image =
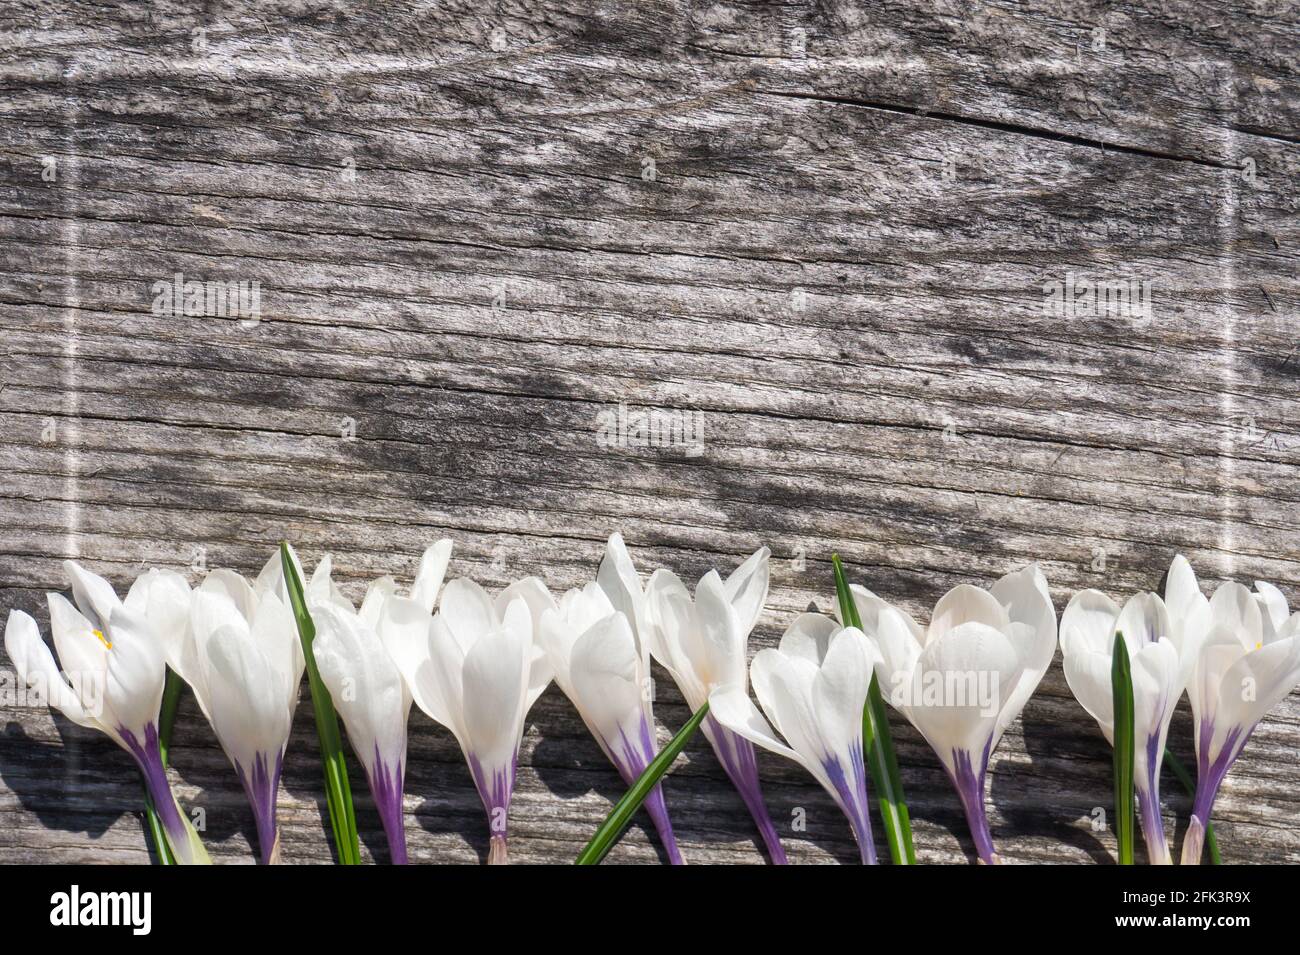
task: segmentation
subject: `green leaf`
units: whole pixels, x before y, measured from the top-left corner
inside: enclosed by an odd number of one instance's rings
[[[909,813],[902,786],[886,709],[876,676],[873,674],[863,717],[863,740],[879,810],[893,862],[897,864],[916,864]],[[843,624],[862,630],[862,624],[848,584],[842,562],[837,554],[832,556],[837,594]]]
[[[168,754],[171,737],[181,695],[185,687],[184,681],[173,670],[167,668],[164,690],[160,711],[159,728],[159,739],[163,767],[168,766]]]
[[[574,862],[578,865],[598,865],[622,835],[634,815],[696,731],[709,711],[707,700],[658,755],[651,762],[615,806]]]
[[[151,795],[145,786],[145,801],[146,823],[149,834],[159,865],[175,865],[176,863],[160,821]]]
[[[159,725],[159,741],[162,764],[165,770],[168,764],[168,753],[172,731],[180,697],[185,685],[181,678],[168,667],[166,674],[164,690],[160,712]],[[159,863],[163,865],[175,865],[176,863],[155,808],[152,797],[146,785],[145,795],[146,821]]]
[[[1194,780],[1189,771],[1170,749],[1166,748],[1164,752],[1164,764],[1169,767],[1176,777],[1184,787],[1189,797],[1195,797],[1196,785]],[[1205,844],[1210,856],[1211,864],[1219,866],[1222,862],[1213,825],[1207,821],[1205,831]]]
[[[1122,632],[1116,632],[1112,663],[1112,691],[1114,719],[1114,736],[1113,757],[1115,801],[1115,829],[1118,843],[1119,865],[1134,865],[1135,800],[1134,795],[1134,705],[1130,660]]]
[[[290,554],[287,542],[281,542],[281,552],[283,572],[304,653],[323,766],[329,815],[339,864],[360,865],[359,843],[352,797],[342,745],[338,718],[330,696],[320,677],[312,649],[315,632],[314,624],[307,609],[302,583]]]

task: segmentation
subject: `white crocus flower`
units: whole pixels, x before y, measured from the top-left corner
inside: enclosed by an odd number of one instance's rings
[[[755,690],[767,718],[763,717],[742,686],[732,685],[714,690],[710,696],[710,712],[728,729],[765,748],[800,763],[822,784],[849,819],[864,864],[875,864],[876,858],[869,817],[868,791],[863,744],[863,714],[879,652],[860,630],[840,627],[834,620],[821,614],[807,613],[798,616],[783,636],[777,649],[763,649],[755,656],[750,670]],[[780,741],[773,724],[787,742]]]
[[[718,687],[732,685],[748,687],[747,640],[763,609],[769,586],[769,551],[765,546],[752,555],[724,582],[714,569],[701,578],[693,598],[681,581],[669,570],[656,570],[647,584],[644,607],[645,633],[651,654],[669,671],[692,711],[698,711]],[[710,712],[701,725],[722,766],[752,815],[772,861],[780,865],[787,860],[762,796],[753,743],[722,725]]]
[[[635,626],[643,600],[640,580],[619,534],[611,536],[595,583],[566,592],[556,609],[547,609],[540,618],[539,641],[547,654],[558,685],[574,705],[595,739],[627,785],[633,784],[657,754],[650,688],[648,647]],[[667,813],[662,788],[657,784],[646,798],[645,807],[660,836],[671,864],[683,863]]]
[[[189,684],[201,709],[244,786],[255,819],[262,862],[271,864],[279,860],[279,835],[276,810],[281,769],[305,665],[294,616],[263,573],[256,588],[234,570],[215,570],[191,593],[190,628],[166,643],[168,664]]]
[[[407,725],[413,697],[379,632],[384,601],[396,595],[396,584],[390,576],[372,583],[358,612],[334,598],[311,604],[310,611],[317,630],[312,649],[319,673],[347,730],[355,754],[362,763],[389,845],[393,863],[408,863],[403,814],[403,794],[407,752]],[[408,598],[427,615],[432,612],[449,560],[452,542],[444,538],[427,549],[422,557]],[[314,591],[324,599],[335,590],[331,585],[319,584]]]
[[[151,572],[140,579],[123,603],[106,580],[67,560],[63,566],[71,582],[75,606],[58,593],[47,595],[53,639],[60,660],[57,665],[32,616],[18,610],[11,610],[5,632],[5,648],[20,678],[75,724],[104,732],[131,755],[139,767],[176,860],[184,864],[209,863],[208,856],[171,792],[160,750],[158,724],[166,671],[160,630],[177,624],[177,600],[183,607],[189,587],[179,575]]]
[[[1100,590],[1082,590],[1072,598],[1061,618],[1060,639],[1065,677],[1077,700],[1097,722],[1108,742],[1114,743],[1112,667],[1116,633],[1122,633],[1130,662],[1134,704],[1134,772],[1136,797],[1148,855],[1152,864],[1172,864],[1160,813],[1159,782],[1169,723],[1196,661],[1196,647],[1183,645],[1184,634],[1174,628],[1163,600],[1153,593],[1140,593],[1130,598],[1122,609]]]
[[[952,780],[963,805],[980,861],[991,864],[1000,862],[992,843],[984,803],[988,761],[1008,725],[1017,718],[1050,664],[1056,647],[1057,623],[1046,580],[1035,564],[999,579],[990,590],[959,584],[937,602],[928,628],[923,629],[909,616],[857,585],[851,589],[866,633],[876,642],[882,658],[876,669],[884,694],[932,746]]]
[[[1289,614],[1286,600],[1274,586],[1258,581],[1255,594],[1239,583],[1223,583],[1206,602],[1190,564],[1178,554],[1168,572],[1165,601],[1185,632],[1185,640],[1198,640],[1199,650],[1187,689],[1192,708],[1198,769],[1196,793],[1181,858],[1182,864],[1200,864],[1205,830],[1221,783],[1261,719],[1300,682],[1300,613]]]
[[[478,584],[464,578],[451,581],[443,590],[438,612],[431,619],[426,606],[411,599],[391,596],[382,602],[379,632],[416,704],[431,718],[451,730],[460,744],[489,819],[490,839],[489,864],[507,863],[508,814],[526,714],[553,677],[549,662],[534,637],[541,615],[556,606],[544,583],[532,576],[509,586],[493,599]]]

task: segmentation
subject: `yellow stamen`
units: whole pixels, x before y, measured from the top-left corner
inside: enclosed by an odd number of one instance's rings
[[[92,631],[95,637],[108,649],[112,649],[112,644],[104,635],[100,630],[96,629]]]

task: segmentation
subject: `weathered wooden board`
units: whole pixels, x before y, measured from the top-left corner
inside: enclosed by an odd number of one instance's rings
[[[830,554],[838,550],[863,582],[922,617],[945,589],[1041,560],[1060,609],[1076,588],[1155,589],[1175,551],[1189,555],[1205,580],[1267,578],[1300,602],[1300,403],[1297,10],[1291,2],[734,3],[537,0],[473,3],[104,4],[13,2],[0,11],[0,502],[0,606],[44,614],[43,590],[63,588],[59,560],[75,556],[123,587],[146,565],[255,570],[283,537],[312,561],[330,551],[352,597],[379,573],[408,574],[431,539],[455,537],[452,571],[494,586],[536,572],[560,590],[590,578],[608,532],[622,530],[643,570],[729,568],[763,542],[774,550],[773,598],[750,648],[771,644],[797,610],[831,606]],[[0,746],[0,861],[147,861],[136,774],[112,743],[42,711],[6,704]],[[1107,861],[1113,842],[1090,818],[1110,801],[1109,748],[1066,687],[1057,663],[995,756],[989,795],[995,839],[1007,861]],[[565,699],[552,687],[530,717],[510,824],[518,862],[570,861],[622,788]],[[1293,695],[1262,725],[1225,785],[1215,817],[1228,861],[1300,861],[1300,699]],[[473,863],[487,850],[483,815],[453,738],[415,713],[406,804],[414,860]],[[674,822],[690,862],[762,862],[742,806],[704,745],[693,745],[666,785]],[[172,754],[181,801],[206,813],[205,841],[218,861],[251,861],[252,822],[236,779],[191,700],[184,705]],[[831,802],[797,766],[762,756],[769,803],[794,861],[855,860],[849,829]],[[971,858],[958,803],[926,745],[900,720],[894,726],[923,861]],[[328,861],[313,730],[300,707],[281,792],[286,861]],[[261,321],[155,314],[153,285],[180,272],[188,279],[260,282]],[[598,423],[617,405],[701,414],[702,451],[602,445]],[[1071,274],[1153,282],[1150,315],[1055,315],[1044,287]],[[687,717],[675,686],[659,671],[661,734]],[[658,861],[647,832],[634,828],[610,861]],[[361,798],[366,846],[385,859],[377,816]],[[1188,801],[1167,781],[1167,820],[1184,819]],[[1191,729],[1184,705],[1171,737],[1186,756]]]

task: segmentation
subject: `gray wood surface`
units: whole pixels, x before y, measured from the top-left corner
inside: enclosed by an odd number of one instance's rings
[[[888,3],[605,2],[155,3],[16,0],[0,8],[0,600],[45,618],[43,590],[63,588],[59,560],[74,555],[124,588],[143,567],[229,566],[250,574],[286,536],[310,562],[330,551],[350,596],[377,574],[409,575],[423,546],[444,534],[457,540],[451,572],[494,585],[534,572],[561,590],[591,577],[608,532],[622,530],[642,570],[729,568],[763,542],[774,550],[773,596],[750,648],[772,644],[795,612],[834,597],[828,558],[838,550],[861,582],[921,616],[944,590],[1041,560],[1059,608],[1081,586],[1122,594],[1157,587],[1173,553],[1185,552],[1205,579],[1270,580],[1300,604],[1297,282],[1297,5],[1171,0]],[[112,743],[44,711],[5,706],[0,716],[0,861],[147,861],[137,775]],[[1058,660],[995,756],[989,796],[994,838],[1007,862],[1108,862],[1114,840],[1091,829],[1091,809],[1110,805],[1109,747],[1063,683]],[[554,686],[530,716],[510,823],[514,862],[570,861],[622,788]],[[1300,861],[1300,698],[1293,694],[1260,728],[1223,788],[1215,818],[1228,862]],[[484,817],[453,738],[415,712],[405,808],[413,861],[476,862],[487,852]],[[667,781],[669,807],[689,862],[762,862],[744,809],[701,740]],[[237,781],[192,701],[184,704],[172,755],[180,800],[206,812],[205,842],[217,862],[251,862],[252,821]],[[766,754],[760,760],[771,808],[793,862],[855,861],[848,824],[802,769]],[[893,725],[923,862],[972,859],[957,800],[926,745],[899,719]],[[329,861],[310,708],[299,708],[280,797],[286,862]],[[189,279],[260,282],[261,320],[153,315],[153,284],[179,272]],[[1151,317],[1052,315],[1043,287],[1072,273],[1153,282]],[[618,405],[701,413],[703,450],[602,446],[598,416]],[[658,670],[660,733],[666,738],[688,715],[671,679]],[[636,826],[609,861],[656,862],[656,845]],[[376,814],[358,792],[366,850],[386,858]],[[1180,842],[1188,801],[1167,778],[1166,817]],[[1171,739],[1187,756],[1191,725],[1183,703]]]

